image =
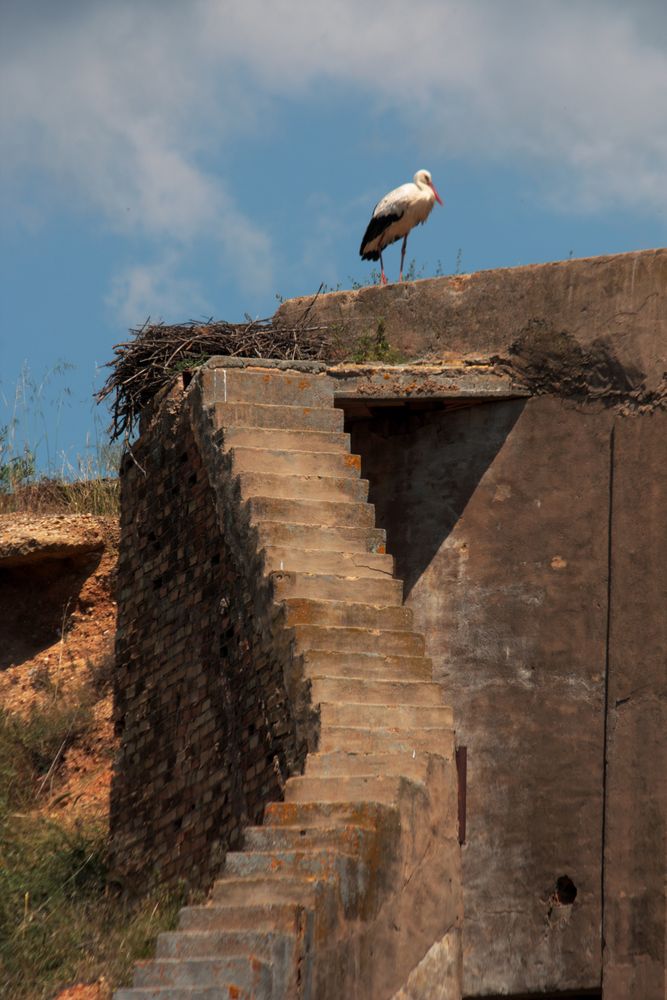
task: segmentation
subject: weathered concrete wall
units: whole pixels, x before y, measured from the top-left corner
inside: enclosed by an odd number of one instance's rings
[[[637,420],[618,420],[615,426],[612,525],[607,764],[604,875],[604,999],[609,1000],[632,998],[662,998],[667,996],[665,961],[666,929],[667,789],[667,414],[662,412]]]
[[[143,423],[141,436],[123,470],[118,618],[114,710],[121,748],[115,767],[111,801],[111,829],[115,872],[130,889],[157,876],[163,882],[182,880],[194,886],[208,885],[228,850],[238,845],[243,825],[261,820],[265,803],[281,799],[283,781],[305,756],[305,747],[297,738],[291,702],[284,684],[292,658],[286,629],[275,626],[275,609],[264,586],[255,537],[238,503],[213,489],[217,474],[212,458],[202,453],[209,430],[205,409],[191,397],[185,403],[177,393]]]
[[[584,417],[570,405],[545,398],[475,406],[466,409],[410,416],[399,412],[351,424],[353,448],[362,454],[364,473],[371,480],[371,497],[409,590],[408,602],[424,630],[435,670],[455,708],[458,742],[468,748],[467,842],[463,849],[464,889],[464,984],[469,995],[595,987],[600,981],[600,908],[605,660],[606,656],[610,414],[607,410]],[[577,887],[576,906],[558,906],[552,898],[558,878],[566,874]]]

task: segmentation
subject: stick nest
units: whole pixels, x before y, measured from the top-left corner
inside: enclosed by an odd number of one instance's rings
[[[323,326],[308,325],[308,317],[317,295],[296,323],[290,327],[276,325],[272,319],[252,320],[237,324],[210,320],[206,322],[169,325],[147,321],[143,326],[131,330],[134,339],[114,346],[115,357],[107,365],[112,371],[96,397],[98,403],[112,394],[110,439],[130,438],[137,425],[142,408],[165,386],[183,371],[197,367],[215,355],[285,360],[316,360],[333,359],[338,352],[332,332]]]

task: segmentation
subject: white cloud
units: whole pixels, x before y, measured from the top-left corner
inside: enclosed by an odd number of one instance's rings
[[[138,326],[149,318],[153,321],[177,322],[187,318],[210,314],[210,310],[198,284],[179,275],[182,261],[178,253],[170,252],[150,263],[129,266],[114,276],[106,303],[126,326]]]
[[[140,264],[114,279],[110,297],[123,321],[138,322],[137,310],[154,309],[156,288],[161,290],[168,304],[198,299],[193,285],[177,274],[186,247],[203,240],[237,282],[250,291],[263,291],[271,281],[271,239],[234,203],[224,179],[207,171],[198,161],[210,134],[223,132],[237,113],[223,107],[212,115],[216,94],[211,82],[211,65],[202,55],[204,40],[187,10],[179,5],[119,4],[71,4],[62,8],[26,4],[23,19],[14,10],[11,44],[6,32],[0,55],[0,92],[11,97],[0,108],[0,140],[4,153],[0,171],[14,174],[10,198],[17,199],[15,178],[25,172],[30,180],[22,193],[35,200],[35,170],[44,178],[38,200],[43,213],[62,197],[83,212],[98,212],[110,230],[154,242],[153,262]],[[28,214],[19,204],[17,214],[34,225],[37,206]]]
[[[37,172],[50,180],[41,205],[65,195],[84,210],[99,212],[109,228],[155,242],[154,263],[141,265],[127,287],[126,310],[166,282],[158,277],[167,260],[175,281],[183,248],[204,239],[247,290],[264,290],[272,284],[272,239],[234,199],[226,180],[205,167],[207,154],[233,133],[262,126],[272,102],[285,96],[307,101],[316,84],[359,88],[359,101],[394,113],[401,143],[420,140],[436,152],[509,162],[541,179],[544,194],[566,207],[589,210],[625,204],[644,211],[665,210],[667,193],[667,7],[654,1],[581,0],[575,4],[540,0],[387,0],[382,4],[361,4],[356,0],[247,0],[243,3],[197,0],[185,4],[171,0],[24,1],[4,9],[0,56],[2,172]]]
[[[341,0],[307,6],[295,0],[279,3],[257,0],[235,5],[204,4],[208,43],[231,60],[240,52],[251,73],[274,92],[305,92],[317,78],[356,84],[397,112],[397,133],[408,142],[411,128],[429,136],[433,148],[461,155],[509,160],[534,171],[553,170],[554,179],[564,174],[571,203],[582,209],[624,203],[645,208],[666,207],[667,193],[667,8],[648,0],[627,4],[605,0],[588,0],[567,4],[544,0],[470,0],[466,3],[441,0],[388,0],[380,6]]]

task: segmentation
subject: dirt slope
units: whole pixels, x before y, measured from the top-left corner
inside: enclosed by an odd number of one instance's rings
[[[38,801],[40,812],[67,813],[73,823],[83,815],[107,816],[113,740],[110,685],[116,612],[114,585],[118,543],[118,519],[78,515],[35,516],[28,514],[0,515],[0,704],[8,711],[27,717],[33,707],[42,707],[53,701],[75,698],[85,688],[94,720],[84,739],[63,751]]]

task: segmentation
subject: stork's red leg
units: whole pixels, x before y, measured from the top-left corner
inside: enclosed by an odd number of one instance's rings
[[[379,251],[379,256],[381,267],[381,285],[387,285],[387,279],[384,270],[382,255],[381,251]]]
[[[406,251],[407,241],[407,233],[403,240],[401,254],[400,268],[400,272],[399,281],[403,282],[403,268],[405,255]]]

